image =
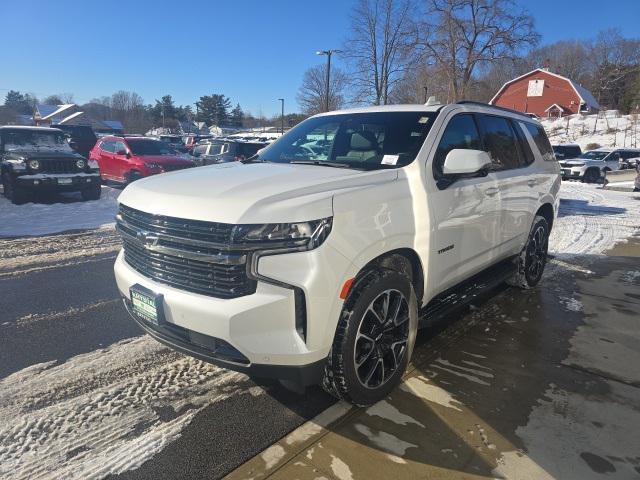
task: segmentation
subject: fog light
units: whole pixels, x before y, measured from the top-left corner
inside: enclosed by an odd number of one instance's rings
[[[91,181],[91,179],[87,178],[86,181],[86,183],[90,183]]]
[[[33,184],[35,185],[39,185],[40,183],[40,181],[38,180],[33,180]]]

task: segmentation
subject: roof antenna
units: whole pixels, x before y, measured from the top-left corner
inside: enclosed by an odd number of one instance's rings
[[[430,96],[424,105],[429,106],[441,105],[441,101],[440,103],[436,98],[436,96]]]

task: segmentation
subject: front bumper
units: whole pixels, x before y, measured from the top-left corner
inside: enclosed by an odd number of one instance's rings
[[[260,258],[258,272],[273,279],[276,284],[259,280],[255,293],[235,298],[225,299],[189,292],[168,286],[145,277],[125,262],[123,252],[119,254],[114,267],[118,288],[130,313],[130,287],[138,285],[162,297],[162,310],[165,320],[156,325],[134,314],[132,316],[141,328],[158,340],[182,352],[220,366],[258,376],[290,381],[303,385],[315,384],[321,380],[325,360],[330,348],[342,303],[339,297],[339,290],[350,263],[335,250],[325,245],[315,250]],[[302,338],[295,326],[300,307],[296,310],[296,289],[304,294],[303,306],[306,310],[306,338]],[[327,271],[327,264],[338,266]],[[286,282],[294,289],[277,282]]]
[[[561,175],[563,180],[570,179],[581,179],[583,175],[582,171],[583,169],[582,167],[576,168],[561,167]]]
[[[21,175],[16,177],[16,181],[17,185],[23,188],[35,191],[79,191],[100,183],[100,177],[99,173],[56,174],[48,174],[44,173],[42,174]]]

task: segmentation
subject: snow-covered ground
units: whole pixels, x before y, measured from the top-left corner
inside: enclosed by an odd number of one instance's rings
[[[586,146],[590,144],[597,144],[602,147],[633,148],[640,148],[640,115],[618,115],[617,111],[609,111],[594,115],[573,115],[557,119],[542,119],[541,122],[545,129],[552,144],[577,143],[584,151]]]
[[[59,197],[60,203],[30,203],[22,205],[14,205],[3,196],[0,196],[0,237],[12,237],[58,233],[63,231],[109,227],[114,224],[117,210],[117,200],[120,190],[103,186],[101,199],[94,201],[82,201],[79,194],[75,193],[65,194]]]

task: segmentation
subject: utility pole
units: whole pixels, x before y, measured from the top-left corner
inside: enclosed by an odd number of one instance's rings
[[[328,50],[316,51],[316,55],[326,55],[327,57],[326,77],[325,94],[325,112],[329,112],[329,108],[330,80],[331,56],[335,53],[341,53],[341,50],[335,49],[330,49]]]
[[[426,86],[423,86],[424,92],[424,102],[426,105],[426,103],[428,99],[428,86],[424,85]]]
[[[281,103],[281,133],[283,136],[284,132],[284,98],[280,98],[278,99]]]

